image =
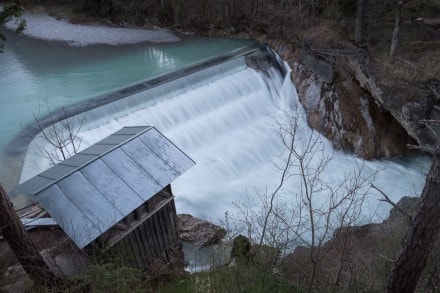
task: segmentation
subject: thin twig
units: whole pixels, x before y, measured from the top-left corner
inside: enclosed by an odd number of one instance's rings
[[[381,190],[373,184],[371,184],[371,187],[376,190],[380,193],[382,194],[382,196],[386,199],[381,199],[381,201],[387,202],[408,218],[410,223],[412,223],[413,220],[411,215],[405,211],[401,208],[395,203]]]
[[[394,260],[387,257],[381,254],[379,256],[383,258],[388,261],[392,262],[392,263],[396,262]]]

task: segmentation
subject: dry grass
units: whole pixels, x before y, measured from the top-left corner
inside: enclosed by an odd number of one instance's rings
[[[354,44],[345,38],[340,30],[340,27],[338,27],[338,24],[333,21],[328,21],[324,20],[315,25],[310,27],[302,31],[302,38],[309,40],[313,40],[313,44],[315,48],[348,48],[350,49],[355,48]]]
[[[379,55],[375,56],[375,68],[376,78],[383,84],[390,85],[394,84],[398,85],[400,82],[404,82],[408,85],[414,85],[432,78],[440,78],[440,42],[429,42],[427,43],[421,43],[413,47],[411,51],[406,51],[392,59],[385,55]]]
[[[418,58],[417,63],[421,71],[425,73],[427,78],[439,78],[440,76],[440,49],[437,49],[439,50],[428,52],[430,53],[424,54]],[[440,43],[437,43],[437,46],[440,47]]]

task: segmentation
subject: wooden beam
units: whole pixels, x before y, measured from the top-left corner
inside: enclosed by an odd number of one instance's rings
[[[141,215],[141,218],[137,219],[138,220],[130,224],[130,225],[127,230],[126,230],[113,238],[108,242],[109,247],[113,246],[116,243],[122,239],[127,235],[138,227],[144,222],[150,218],[159,210],[174,200],[174,196],[163,201],[151,212],[146,215]]]

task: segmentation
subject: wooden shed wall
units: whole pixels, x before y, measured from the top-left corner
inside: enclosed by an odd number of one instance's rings
[[[169,262],[173,261],[181,251],[181,243],[177,219],[175,204],[170,185],[166,187],[119,223],[105,235],[100,237],[101,245],[104,244],[103,239],[106,239],[105,246],[109,247],[113,245],[113,249],[124,255],[125,260],[141,269],[146,269],[153,260],[160,258]]]

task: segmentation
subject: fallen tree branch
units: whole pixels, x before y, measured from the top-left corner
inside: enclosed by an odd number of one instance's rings
[[[433,155],[439,155],[440,153],[440,149],[433,148],[431,147],[421,146],[409,144],[406,146],[410,149],[417,150],[429,153]]]

